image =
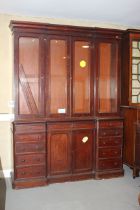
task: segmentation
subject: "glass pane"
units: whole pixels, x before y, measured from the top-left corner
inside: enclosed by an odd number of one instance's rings
[[[49,78],[50,86],[50,112],[53,114],[58,114],[56,113],[63,114],[67,113],[67,42],[64,40],[53,40],[53,38],[50,42],[50,80]]]
[[[22,37],[20,38],[19,39],[19,114],[38,114],[39,112],[39,97],[40,99],[39,90],[39,73],[40,75],[39,68],[39,38]]]
[[[117,49],[115,44],[109,43],[101,43],[99,46],[99,53],[100,57],[99,64],[99,112],[102,113],[108,113],[117,112],[117,65],[116,67],[117,59]]]
[[[132,41],[132,94],[131,99],[132,97],[132,103],[140,103],[140,41]]]
[[[76,113],[90,113],[90,43],[86,41],[75,41],[74,48],[74,57],[73,70],[74,68],[73,77],[73,112]]]

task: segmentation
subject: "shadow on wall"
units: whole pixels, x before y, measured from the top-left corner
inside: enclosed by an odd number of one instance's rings
[[[0,157],[0,210],[5,210],[5,206],[6,196],[6,184],[3,172],[2,168],[1,159]]]

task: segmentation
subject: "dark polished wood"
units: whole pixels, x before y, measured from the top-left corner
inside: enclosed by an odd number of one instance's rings
[[[139,82],[136,84],[135,82],[135,89],[134,86],[134,81],[138,79],[139,70],[137,70],[137,65],[139,60],[139,56],[135,54],[134,49],[136,50],[137,46],[133,48],[134,42],[140,41],[140,30],[130,29],[129,29],[123,34],[122,45],[122,69],[121,78],[122,82],[121,101],[122,109],[121,107],[122,113],[123,118],[124,116],[124,138],[123,155],[124,163],[128,165],[129,167],[133,169],[133,177],[134,177],[139,174],[136,172],[134,172],[135,158],[135,148],[136,140],[135,136],[136,132],[136,128],[135,124],[139,123],[140,121],[140,103],[139,103],[133,99],[134,95],[136,96],[139,95]],[[140,151],[138,147],[139,153]]]
[[[135,135],[134,150],[134,161],[133,176],[134,178],[138,176],[139,176],[140,166],[140,124],[138,123],[137,122],[134,126],[135,133],[134,137]]]
[[[13,123],[13,149],[14,163],[13,188],[21,188],[45,185],[49,183],[95,178],[108,178],[123,175],[122,160],[122,148],[123,126],[122,119],[120,116],[120,75],[121,53],[120,55],[122,30],[71,26],[35,23],[29,22],[11,21],[10,26],[13,33],[14,45],[14,78],[15,112],[15,120]]]
[[[122,154],[123,134],[123,119],[117,119],[117,118],[113,120],[105,119],[100,120],[102,119],[97,120],[97,132],[96,151],[96,173],[95,175],[97,179],[105,177],[107,178],[111,177],[123,175],[122,162]],[[114,171],[111,170],[114,169]]]
[[[123,154],[123,159],[124,163],[128,165],[129,167],[133,168],[134,162],[134,154],[135,136],[135,125],[136,121],[137,123],[140,116],[140,109],[139,109],[136,107],[134,107],[126,106],[122,107],[122,114],[124,117],[124,137]]]

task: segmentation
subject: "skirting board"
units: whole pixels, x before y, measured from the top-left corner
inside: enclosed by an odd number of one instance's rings
[[[0,171],[0,177],[4,177],[3,176],[6,178],[10,178],[11,176],[12,169],[8,169],[6,170]]]

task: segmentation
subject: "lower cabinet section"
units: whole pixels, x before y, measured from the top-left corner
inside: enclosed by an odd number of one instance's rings
[[[122,162],[122,151],[123,129],[123,123],[121,119],[109,120],[101,120],[96,120],[65,122],[41,122],[25,123],[13,122],[13,143],[14,163],[13,186],[15,188],[20,188],[40,186],[55,182],[60,182],[93,178],[97,179],[114,177],[123,175]]]
[[[48,130],[47,128],[48,137],[48,141],[47,139],[48,145],[48,153],[48,182],[55,182],[69,180],[83,179],[93,177],[94,165],[93,160],[95,155],[94,148],[95,141],[94,130],[94,123],[92,122],[85,122],[85,123],[81,125],[81,123],[62,123],[62,122],[57,124],[51,123],[48,124]]]
[[[104,120],[100,119],[97,122],[97,128],[98,126],[97,133],[96,152],[96,173],[95,178],[99,179],[102,178],[109,178],[117,176],[123,175],[122,156],[123,133],[123,121],[120,119],[116,120],[118,119],[112,120],[108,119]]]

